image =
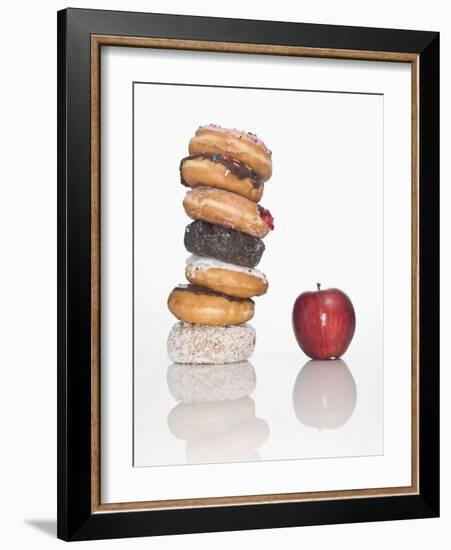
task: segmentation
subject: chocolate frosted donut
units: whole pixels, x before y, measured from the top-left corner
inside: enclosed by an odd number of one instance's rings
[[[255,267],[260,261],[266,246],[261,239],[254,237],[232,229],[202,221],[197,220],[187,226],[185,230],[184,244],[187,250],[192,253],[201,256],[211,257],[229,263],[249,267]]]

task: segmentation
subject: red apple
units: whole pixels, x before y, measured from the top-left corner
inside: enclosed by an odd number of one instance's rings
[[[292,315],[293,329],[298,343],[304,353],[313,359],[321,360],[339,358],[346,352],[354,334],[356,321],[354,309],[351,301],[345,293],[338,289],[331,289],[321,290],[317,283],[318,291],[306,292],[299,295],[295,302]]]

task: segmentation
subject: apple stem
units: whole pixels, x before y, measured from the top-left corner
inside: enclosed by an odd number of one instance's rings
[[[317,290],[320,291],[320,288],[321,284],[320,283],[316,283],[317,285]]]

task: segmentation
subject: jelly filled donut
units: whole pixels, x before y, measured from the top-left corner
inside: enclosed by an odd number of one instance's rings
[[[184,199],[183,204],[185,211],[189,217],[228,227],[259,238],[265,237],[270,230],[274,229],[273,219],[270,213],[259,205],[252,201],[235,193],[211,187],[199,187],[188,191]]]
[[[262,240],[232,229],[198,220],[188,225],[185,230],[184,243],[186,249],[193,254],[209,257],[212,257],[225,262],[248,267],[255,267],[260,261],[265,249],[265,246]]]
[[[245,299],[237,298],[214,292],[206,288],[200,287],[193,285],[181,285],[174,288],[170,294],[168,300],[168,308],[175,317],[182,321],[195,324],[221,326],[241,324],[251,319],[254,314],[254,302],[250,299]]]
[[[260,139],[254,134],[234,129],[228,129],[215,125],[211,124],[199,127],[189,144],[189,151],[190,155],[202,153],[218,153],[226,157],[235,159],[245,164],[261,176],[263,181],[268,180],[272,174],[272,153]]]
[[[264,274],[256,269],[223,262],[215,259],[192,255],[186,261],[185,275],[189,282],[193,284],[209,288],[217,292],[241,298],[248,298],[265,294],[268,288],[268,283]]]
[[[247,324],[227,326],[218,326],[196,325],[182,322],[178,322],[172,328],[167,339],[167,351],[171,360],[177,363],[192,364],[223,364],[243,361],[251,356],[255,347],[256,336],[254,328]],[[203,371],[206,376],[208,371]]]
[[[180,167],[181,182],[186,186],[193,188],[204,185],[219,188],[239,194],[255,202],[259,201],[263,194],[264,186],[262,178],[253,170],[243,163],[231,158],[227,158],[220,154],[216,153],[192,155],[181,160]]]

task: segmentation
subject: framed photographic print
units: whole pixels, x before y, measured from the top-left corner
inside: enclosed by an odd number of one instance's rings
[[[58,537],[73,540],[431,517],[439,514],[439,255],[439,34],[430,32],[90,10],[68,9],[58,13],[58,193],[59,200]]]

